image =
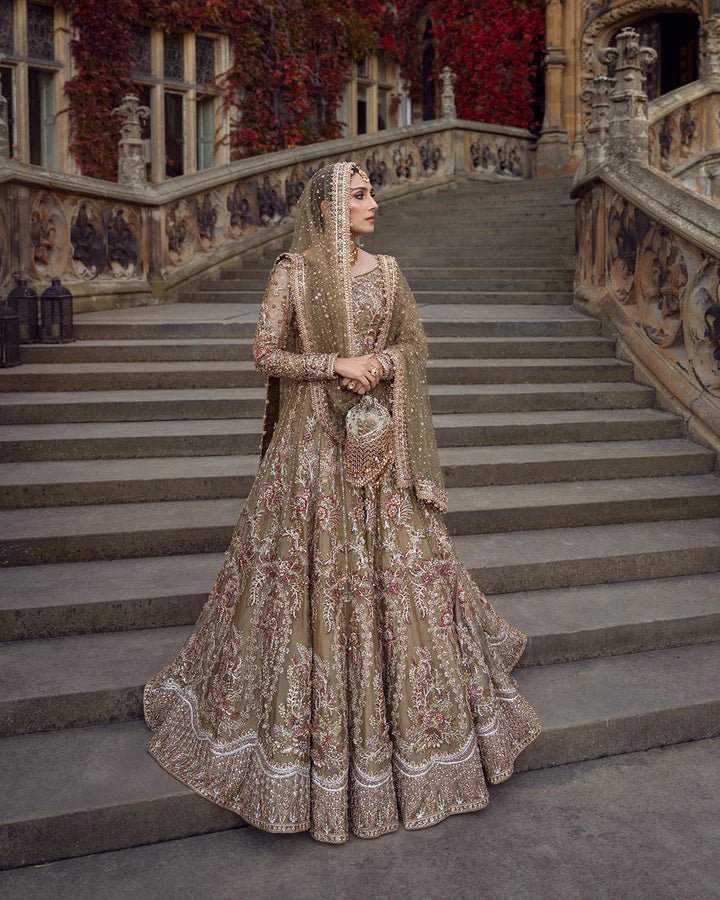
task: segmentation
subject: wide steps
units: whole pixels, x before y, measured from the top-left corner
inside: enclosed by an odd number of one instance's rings
[[[0,435],[0,462],[86,459],[138,458],[163,456],[226,455],[260,453],[261,420],[235,418],[170,421],[98,422],[76,423],[70,429],[64,424],[47,424],[6,426]],[[438,447],[486,445],[676,438],[682,436],[681,424],[677,418],[655,409],[620,409],[438,414],[433,416]]]
[[[149,734],[142,721],[4,738],[0,743],[0,791],[4,800],[0,821],[0,866],[32,865],[47,860],[102,851],[231,827],[241,823],[232,814],[198,797],[166,773],[145,752]],[[712,643],[615,657],[528,668],[518,672],[519,689],[536,708],[544,727],[540,737],[518,758],[518,772],[715,736],[720,732],[720,644]]]
[[[208,499],[247,496],[259,465],[256,455],[145,458],[140,467],[135,459],[56,461],[7,464],[0,471],[0,507],[11,508]],[[468,447],[444,447],[438,452],[447,487],[532,483],[699,474],[713,472],[715,457],[712,451],[687,441],[658,439],[645,441],[622,441]]]
[[[202,419],[257,418],[264,414],[265,388],[253,388],[163,390],[56,392],[0,392],[0,424],[53,424],[75,422],[107,422]],[[495,384],[467,386],[429,385],[430,404],[434,413],[473,413],[514,411],[637,408],[650,406],[654,397],[652,389],[632,382],[582,383],[551,384]]]
[[[115,310],[76,316],[74,328],[76,337],[81,340],[157,340],[219,338],[253,338],[259,311],[259,300],[253,303],[228,302],[207,304],[191,302],[127,310]],[[428,336],[526,337],[598,335],[600,323],[565,306],[536,304],[527,306],[490,303],[481,306],[447,303],[433,304],[422,302],[417,308]]]
[[[265,379],[250,361],[210,362],[72,363],[27,364],[10,370],[3,376],[2,387],[5,391],[43,391],[56,390],[75,391],[105,389],[187,389],[221,387],[251,387],[264,385]],[[430,384],[487,383],[542,381],[557,382],[591,379],[606,380],[629,380],[632,370],[628,363],[612,358],[580,358],[569,357],[537,359],[479,359],[429,360],[427,368],[427,379]]]
[[[223,563],[223,553],[192,553],[176,556],[37,565],[0,569],[0,641],[80,633],[185,624],[195,620]],[[665,521],[500,533],[495,535],[457,536],[453,541],[459,557],[483,590],[492,594],[666,578],[720,572],[720,516],[712,519]]]
[[[573,296],[571,290],[535,290],[518,288],[514,290],[431,290],[413,291],[418,305],[427,304],[516,305],[553,305],[566,306],[570,304]],[[179,302],[200,303],[207,304],[218,303],[227,304],[229,297],[233,297],[238,306],[249,304],[259,304],[263,298],[263,291],[244,290],[224,291],[215,287],[204,290],[196,289],[181,292],[178,296]]]
[[[253,357],[253,344],[250,338],[229,338],[225,339],[187,339],[183,341],[159,340],[120,340],[84,341],[63,345],[32,345],[22,348],[23,363],[84,363],[198,361],[251,361]],[[513,337],[430,337],[428,341],[430,357],[436,359],[455,359],[459,357],[488,359],[497,358],[523,358],[606,357],[614,352],[615,341],[597,336],[579,337],[524,337],[521,341]]]
[[[50,507],[0,511],[0,566],[12,566],[144,556],[161,556],[194,552],[218,552],[226,547],[239,516],[241,500],[231,499],[88,505],[81,507]],[[475,535],[534,529],[720,516],[720,481],[710,476],[667,476],[597,481],[453,488],[448,489],[449,509],[445,520],[451,535]]]

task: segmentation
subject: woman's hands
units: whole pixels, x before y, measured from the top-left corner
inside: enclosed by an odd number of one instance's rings
[[[335,362],[334,370],[341,378],[341,385],[362,395],[373,389],[379,381],[382,374],[382,365],[374,355],[364,355],[344,358],[339,356]]]

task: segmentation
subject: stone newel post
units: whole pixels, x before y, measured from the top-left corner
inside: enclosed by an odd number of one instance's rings
[[[593,81],[593,87],[588,87],[581,92],[580,99],[591,106],[591,122],[587,130],[585,141],[585,151],[588,169],[593,168],[604,162],[606,156],[611,106],[610,95],[616,80],[604,75],[597,75]]]
[[[456,80],[456,76],[448,66],[445,66],[440,75],[440,80],[442,81],[441,108],[441,118],[446,119],[448,118],[455,119],[456,115],[454,84]]]
[[[610,93],[611,104],[607,153],[609,159],[625,159],[648,163],[649,157],[647,109],[647,96],[643,88],[644,77],[642,67],[652,64],[658,55],[652,47],[639,47],[639,33],[632,28],[626,27],[617,35],[615,47],[609,47],[600,51],[599,58],[604,65],[615,64],[615,87]]]
[[[139,105],[139,99],[136,95],[128,94],[123,99],[122,104],[111,112],[122,117],[121,136],[119,143],[118,170],[118,182],[122,184],[130,184],[134,185],[143,184],[147,182],[144,154],[144,144],[141,134],[141,125],[150,115],[150,108]]]
[[[699,75],[701,80],[720,83],[720,15],[716,14],[705,21],[699,31],[700,45],[700,54]]]

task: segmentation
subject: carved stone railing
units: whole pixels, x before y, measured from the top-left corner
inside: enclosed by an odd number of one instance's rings
[[[473,179],[514,179],[531,177],[533,138],[528,131],[447,118],[364,136],[337,140],[256,157],[157,184],[119,184],[47,171],[10,160],[0,160],[0,290],[8,291],[13,273],[21,273],[40,289],[54,276],[60,276],[74,294],[76,311],[172,300],[179,288],[187,287],[228,260],[287,234],[292,228],[292,213],[306,181],[321,164],[351,157],[367,170],[379,196],[389,200],[452,182]]]
[[[706,186],[696,177],[708,159],[720,150],[720,84],[696,81],[659,98],[649,105],[649,143],[650,163],[662,171],[682,180],[687,186],[706,194]]]
[[[604,130],[616,139],[603,141],[601,126],[594,131],[601,135],[583,167],[576,174],[572,194],[576,199],[577,266],[575,280],[575,304],[581,309],[604,320],[607,329],[619,337],[619,353],[634,363],[637,378],[655,387],[661,403],[684,417],[692,434],[720,451],[720,207],[649,164],[650,143],[644,103],[627,94],[623,68],[628,58],[637,61],[639,48],[636,33],[617,60],[617,85],[609,94],[611,111],[599,110],[609,124]],[[605,86],[601,81],[598,93],[601,97]]]

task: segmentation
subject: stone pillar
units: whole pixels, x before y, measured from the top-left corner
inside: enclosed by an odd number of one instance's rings
[[[720,15],[714,14],[704,22],[699,32],[700,48],[699,76],[701,80],[720,85]]]
[[[441,106],[441,119],[457,119],[455,101],[454,84],[456,80],[456,76],[448,66],[445,66],[440,75],[440,79],[442,83]]]
[[[585,89],[580,93],[580,99],[591,106],[591,121],[585,139],[585,155],[588,170],[596,167],[605,161],[609,128],[611,104],[610,95],[616,80],[603,75],[597,75],[593,81],[593,86]]]
[[[0,88],[0,158],[10,159],[11,151],[9,134],[8,107],[7,99],[3,96]],[[0,52],[0,61],[5,58]]]
[[[545,115],[537,147],[537,174],[542,178],[562,173],[566,170],[569,159],[569,143],[562,116],[562,104],[563,74],[567,61],[562,42],[563,36],[563,14],[564,0],[547,0],[546,9],[546,25],[547,51],[544,62],[545,72]]]
[[[630,27],[626,27],[617,35],[615,47],[608,47],[599,52],[599,61],[606,65],[615,63],[615,86],[610,94],[611,105],[607,149],[608,161],[627,159],[647,164],[649,160],[647,96],[643,89],[644,76],[641,68],[651,64],[658,58],[654,48],[639,46],[639,33]]]
[[[139,105],[139,98],[135,95],[129,94],[124,97],[120,106],[112,111],[114,115],[122,116],[121,137],[119,142],[118,171],[118,182],[122,184],[141,185],[147,182],[144,154],[144,145],[141,135],[141,123],[151,115],[148,107]]]

